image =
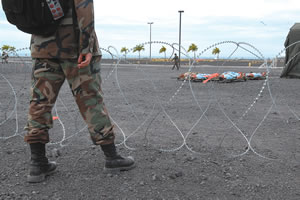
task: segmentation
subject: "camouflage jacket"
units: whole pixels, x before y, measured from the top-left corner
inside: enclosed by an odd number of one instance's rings
[[[34,58],[65,58],[63,59],[77,58],[79,53],[93,53],[94,56],[97,56],[101,55],[101,50],[100,52],[98,41],[94,27],[94,9],[93,0],[70,0],[74,2],[76,15],[71,14],[74,12],[73,7],[71,7],[62,20],[55,34],[48,37],[44,37],[36,35],[32,35],[31,40],[31,56]],[[73,17],[75,15],[77,19]]]

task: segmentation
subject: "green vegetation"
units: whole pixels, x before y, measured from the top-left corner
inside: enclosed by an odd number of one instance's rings
[[[193,42],[189,47],[188,52],[192,51],[193,53],[194,51],[194,61],[196,58],[196,52],[198,49],[197,44],[196,46]]]
[[[220,49],[216,47],[216,48],[213,49],[212,53],[213,55],[217,55],[217,59],[219,59]]]
[[[163,46],[162,47],[159,51],[159,53],[164,53],[165,60],[166,62],[166,48],[167,47]]]
[[[2,51],[8,53],[15,52],[16,48],[12,46],[8,45],[4,45],[0,48],[1,50]]]
[[[140,51],[145,50],[144,45],[138,45],[134,47],[133,52],[134,52],[138,51],[139,53],[139,61],[140,59]]]
[[[123,47],[122,47],[120,52],[123,53],[124,53],[125,60],[126,60],[126,56],[129,50],[127,49],[129,48]]]

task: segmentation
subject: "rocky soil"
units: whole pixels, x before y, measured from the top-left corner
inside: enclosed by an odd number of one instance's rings
[[[23,139],[28,107],[28,96],[30,84],[30,63],[18,63],[0,64],[0,186],[0,199],[129,199],[218,199],[222,200],[253,199],[300,200],[300,92],[300,79],[278,79],[281,69],[271,69],[268,81],[258,80],[229,83],[210,82],[206,84],[177,81],[176,77],[181,73],[188,71],[187,65],[178,70],[172,71],[170,65],[122,65],[103,64],[101,74],[103,81],[102,87],[104,92],[105,102],[116,128],[118,149],[121,155],[133,155],[138,166],[133,170],[116,174],[107,174],[103,172],[104,156],[98,147],[92,145],[87,130],[66,83],[61,90],[60,95],[52,114],[60,118],[54,122],[55,127],[51,131],[51,143],[47,145],[48,157],[58,163],[58,171],[41,184],[26,184],[26,176],[28,172],[29,150]],[[196,66],[192,71],[207,73],[230,71],[257,72],[267,70],[253,67],[241,67],[219,66],[217,62],[214,66]]]

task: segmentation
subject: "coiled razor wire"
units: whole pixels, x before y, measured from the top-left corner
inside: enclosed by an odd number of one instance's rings
[[[13,111],[9,114],[8,118],[1,122],[0,125],[1,126],[11,118],[14,113],[15,115],[15,123],[16,121],[15,133],[11,136],[5,137],[1,137],[0,139],[9,139],[18,135],[19,128],[18,125],[18,120],[17,103],[18,101],[16,93],[14,88],[11,83],[4,75],[0,73],[0,75],[8,84],[11,89],[14,96],[14,106]]]
[[[179,132],[183,139],[183,144],[181,145],[177,148],[169,150],[163,149],[159,149],[162,151],[174,151],[178,150],[184,146],[187,146],[188,149],[191,150],[187,145],[186,140],[186,139],[189,134],[185,137],[176,124],[167,113],[162,105],[162,104],[158,96],[155,97],[158,99],[161,108],[164,113]],[[235,123],[234,124],[232,120],[229,121],[239,130],[246,140],[248,144],[249,148],[247,149],[250,149],[255,153],[262,157],[264,157],[255,152],[246,136],[244,135],[246,134],[242,133]],[[190,83],[190,86],[193,96],[197,103],[201,111],[203,111],[201,107],[198,102],[198,101],[195,96],[192,88]],[[152,84],[155,91],[157,91],[157,89],[153,81],[151,79],[151,84]],[[215,44],[206,49],[204,52],[209,49],[214,47],[215,46],[219,45],[217,44]],[[260,52],[251,45],[246,43],[239,43],[248,45],[252,47],[260,53]],[[189,72],[191,72],[192,67],[195,61],[194,61],[190,67]],[[178,90],[177,90],[174,96],[178,93]],[[225,42],[221,42],[220,44],[227,43]],[[203,115],[202,115],[200,119],[202,118],[202,117],[205,113],[203,112]],[[148,43],[145,43],[141,45],[144,45]],[[250,51],[246,49],[248,52],[252,52]],[[141,69],[140,66],[138,69],[142,70]],[[117,86],[120,88],[121,91],[120,85]],[[188,132],[189,133],[190,133],[192,129]],[[126,98],[124,95],[122,96],[125,98]],[[257,56],[256,54],[252,53],[253,54]],[[188,80],[190,81],[190,77]],[[227,117],[226,113],[224,113]],[[194,127],[196,124],[192,127],[194,128]],[[225,112],[224,110],[221,111]],[[199,122],[200,120],[196,121]],[[183,85],[185,83],[184,81]],[[245,49],[244,47],[243,49]],[[157,114],[156,116],[158,116]]]
[[[267,117],[274,106],[276,106],[275,98],[273,97],[269,83],[269,77],[270,69],[281,54],[287,49],[300,42],[294,43],[287,47],[279,53],[269,66],[262,53],[251,44],[243,42],[223,41],[212,45],[203,50],[197,57],[199,58],[203,54],[210,49],[225,44],[235,44],[236,46],[235,50],[229,55],[228,60],[240,48],[248,52],[258,58],[264,60],[264,65],[267,69],[267,73],[266,78],[262,87],[255,99],[245,111],[242,116],[238,120],[238,122],[247,115],[247,114],[255,105],[265,88],[267,86],[270,97],[271,97],[272,103],[268,111],[248,139],[244,133],[240,129],[235,122],[232,121],[220,104],[217,99],[218,106],[231,124],[231,126],[238,130],[247,143],[248,147],[247,150],[240,154],[235,156],[242,156],[250,151],[262,158],[267,159],[271,159],[260,154],[255,151],[251,144],[252,139],[259,128]],[[164,107],[161,100],[157,94],[157,87],[151,78],[150,79],[151,84],[155,92],[155,97],[158,101],[160,109],[159,113],[152,120],[152,121],[162,112],[178,131],[183,140],[182,144],[173,149],[159,149],[160,151],[171,152],[179,150],[185,146],[190,152],[200,154],[189,147],[186,141],[192,131],[196,126],[204,117],[209,121],[210,121],[205,115],[211,104],[211,99],[205,110],[201,107],[192,87],[190,76],[188,79],[184,80],[177,90],[167,102],[164,106],[171,104],[172,100],[176,97],[185,84],[188,82],[193,98],[202,114],[185,136],[167,112]],[[113,47],[111,46],[107,49],[100,48],[109,53],[112,57],[112,59],[116,58],[117,62],[112,69],[103,82],[107,80],[115,71],[117,86],[123,98],[128,105],[130,105],[130,111],[136,119],[138,119],[133,108],[126,97],[120,85],[118,75],[118,67],[120,64],[121,58],[118,53],[118,51]],[[16,117],[16,130],[14,135],[7,137],[0,137],[0,139],[8,139],[18,135],[18,125],[17,102],[18,102],[16,93],[12,85],[3,74],[0,74],[3,79],[7,82],[11,89],[15,100],[14,108],[9,115],[4,121],[0,122],[0,126],[7,122],[11,118],[14,113]],[[123,142],[117,145],[122,145],[131,150],[135,150],[135,148],[129,147],[125,142],[136,133],[150,118],[157,104],[153,104],[153,108],[148,116],[131,134],[127,135],[113,118],[111,118],[113,122],[121,132],[123,136]],[[52,144],[60,144],[61,147],[64,147],[63,142],[75,136],[79,133],[86,129],[87,126],[85,126],[77,132],[66,138],[65,127],[62,121],[58,118],[63,130],[63,137],[61,141]],[[159,41],[142,43],[142,45],[155,44],[165,44],[171,46],[173,50],[171,57],[173,56],[174,52],[179,50],[174,46],[179,45],[175,43],[171,44]],[[196,61],[195,58],[189,66],[189,72],[191,72]],[[182,47],[180,47],[184,50],[183,54],[191,61],[191,59],[188,55],[186,50]],[[290,109],[294,116],[299,120],[299,116],[295,112]],[[245,45],[252,48],[255,52],[251,51],[241,45]],[[146,76],[147,76],[144,70],[139,66],[138,69]],[[61,99],[58,100],[62,103],[67,112],[68,110]],[[59,115],[55,103],[55,112],[58,117]],[[297,56],[296,55],[290,59],[288,63]],[[114,49],[115,53],[114,55],[110,49]],[[133,48],[129,50],[129,52],[133,50]],[[218,97],[214,96],[215,100]],[[126,60],[130,65],[131,63]]]
[[[274,67],[275,65],[277,64],[275,64],[277,60],[278,60],[280,56],[290,48],[300,43],[300,41],[296,41],[298,42],[295,42],[289,45],[279,52],[276,56],[272,61],[271,65],[269,66]],[[297,54],[296,54],[286,62],[285,66],[288,66],[292,60],[296,58],[300,53],[299,51]],[[298,116],[295,112],[296,111],[294,111],[288,107],[290,112],[296,117],[296,119],[300,120],[299,114]],[[272,103],[273,103],[276,108],[277,106],[277,105],[274,98],[273,100],[272,98]],[[268,84],[267,82],[268,86],[269,92],[271,92],[271,89],[269,85],[269,81]],[[279,110],[280,117],[281,116],[283,120],[284,118],[281,114]],[[267,68],[268,70],[271,68]],[[288,120],[287,121],[288,123]]]
[[[242,42],[238,43],[237,43],[230,41],[225,41],[213,45],[203,51],[199,56],[206,51],[219,45],[229,43],[233,43],[237,45],[237,48],[229,55],[232,56],[233,54],[237,49],[239,47],[244,50],[245,50],[250,53],[257,57],[257,58],[265,60],[265,64],[266,62],[266,61],[260,51],[258,50],[253,46],[247,43]],[[250,148],[256,155],[257,155],[264,158],[267,158],[263,156],[255,151],[251,145],[251,140],[255,133],[257,129],[255,131],[251,136],[250,139],[247,138],[245,134],[241,130],[226,113],[223,107],[221,106],[219,101],[217,101],[218,105],[218,106],[224,115],[232,125],[232,126],[238,130],[238,131],[246,141],[248,146],[247,151],[239,155],[235,155],[237,156],[241,156],[248,152]],[[252,104],[246,110],[242,116],[243,117],[248,113],[257,101],[258,99],[258,97],[256,97],[256,98]],[[247,45],[251,47],[255,50],[261,55],[259,56],[251,51],[241,46],[242,45]],[[198,102],[198,99],[196,98],[192,89],[190,78],[189,79],[189,80],[191,91],[193,95],[194,99],[197,103],[197,104],[201,111],[203,111],[202,110]],[[263,91],[264,87],[263,85],[263,87],[258,95],[259,97]],[[265,81],[269,80],[268,79],[268,74],[267,72],[267,77]],[[189,135],[191,131],[190,130],[187,136]],[[191,72],[191,69],[188,71]],[[216,99],[217,99],[216,95],[215,98]],[[191,150],[190,147],[189,150]],[[226,58],[229,59],[231,58]]]
[[[1,122],[0,123],[0,127],[8,121],[13,117],[14,114],[15,118],[15,124],[16,122],[15,132],[13,135],[5,137],[0,137],[0,139],[4,139],[4,140],[12,138],[16,136],[21,136],[19,135],[25,132],[23,132],[19,133],[19,129],[18,112],[17,108],[18,100],[18,93],[22,91],[24,88],[24,85],[26,84],[22,84],[23,86],[17,91],[16,91],[11,83],[4,75],[5,74],[0,73],[0,76],[6,81],[10,88],[14,96],[14,105],[13,109],[7,117]],[[17,57],[17,58],[21,60],[21,62],[25,63],[23,59],[17,54],[18,51],[30,49],[28,48],[20,48],[22,49],[18,49],[10,53]],[[26,75],[23,81],[23,83],[25,83],[26,79]],[[8,105],[12,102],[11,101],[7,103],[9,104]],[[25,66],[26,68],[26,63]]]

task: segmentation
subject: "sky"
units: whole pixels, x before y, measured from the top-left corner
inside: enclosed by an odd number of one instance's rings
[[[115,54],[120,54],[120,49],[124,47],[131,49],[137,45],[143,43],[150,41],[150,26],[147,22],[154,22],[151,26],[151,40],[164,42],[172,44],[179,43],[179,10],[184,10],[181,16],[181,44],[186,50],[193,43],[197,45],[198,49],[197,54],[208,47],[217,43],[225,41],[243,42],[252,45],[256,49],[246,46],[251,52],[258,50],[267,58],[272,58],[278,55],[284,48],[284,42],[291,26],[300,20],[300,5],[298,1],[294,0],[253,0],[249,1],[241,0],[215,0],[211,1],[205,0],[153,0],[149,1],[133,0],[124,1],[118,0],[106,1],[94,0],[95,18],[95,26],[100,46],[105,49],[109,49]],[[30,35],[21,32],[7,22],[1,6],[0,7],[0,46],[7,44],[20,48],[29,47]],[[227,43],[217,46],[221,50],[220,57],[226,58],[233,52],[236,46],[231,43]],[[242,49],[238,49],[232,57],[243,58],[254,57],[251,53]],[[159,51],[163,44],[157,43],[151,45],[152,57],[163,56]],[[142,57],[149,57],[150,49],[150,45],[146,44],[144,50],[141,54]],[[201,56],[206,57],[212,57],[212,49],[207,51]],[[167,56],[171,55],[172,51],[171,47],[164,45],[167,49]],[[132,53],[128,56],[138,56],[138,53]],[[188,55],[194,57],[191,51]]]

